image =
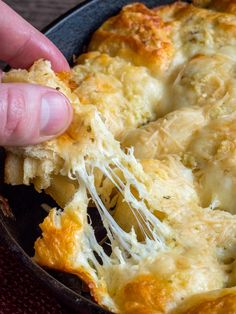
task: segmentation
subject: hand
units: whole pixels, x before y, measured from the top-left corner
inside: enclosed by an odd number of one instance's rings
[[[13,84],[0,83],[0,144],[5,146],[9,145],[13,146],[35,144],[49,139],[64,132],[71,122],[72,116],[72,109],[66,97],[59,92],[50,88],[29,84],[25,84],[11,83]],[[17,68],[27,68],[37,59],[42,58],[50,60],[54,71],[69,71],[69,66],[66,60],[59,50],[42,34],[38,31],[0,0],[0,60],[7,62],[11,66]]]

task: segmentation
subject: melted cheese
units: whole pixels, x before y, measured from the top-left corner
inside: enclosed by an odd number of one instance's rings
[[[106,54],[102,54],[96,52],[83,55],[77,60],[79,64],[73,68],[72,73],[73,80],[78,86],[73,92],[78,95],[82,105],[92,104],[95,105],[101,113],[107,127],[117,137],[125,129],[139,126],[157,118],[159,116],[164,114],[166,110],[160,102],[163,92],[163,88],[161,82],[151,76],[146,67],[137,67],[126,61],[118,57],[113,58]]]
[[[137,158],[144,159],[161,158],[170,154],[179,154],[185,151],[187,147],[192,140],[195,133],[207,124],[208,118],[204,113],[203,108],[186,108],[182,110],[176,110],[168,114],[163,118],[139,128],[126,130],[121,135],[121,143],[124,148],[132,146],[134,149],[134,153]]]
[[[68,131],[58,138],[39,145],[19,148],[8,148],[5,180],[13,184],[33,184],[37,190],[46,190],[64,210],[53,209],[41,225],[42,235],[35,243],[35,259],[39,264],[76,274],[87,283],[94,298],[102,306],[116,313],[199,313],[235,313],[236,249],[235,160],[235,85],[235,44],[236,18],[233,14],[235,6],[227,1],[196,1],[196,5],[210,5],[210,10],[179,2],[151,10],[140,4],[134,4],[126,7],[116,16],[105,22],[94,34],[89,46],[89,52],[80,56],[71,72],[56,74],[52,71],[49,62],[40,60],[28,70],[12,70],[3,77],[4,82],[27,82],[58,88],[69,98],[74,110],[74,119]],[[100,217],[100,223],[106,230],[111,253],[107,253],[97,239],[87,211],[91,204],[95,205]]]

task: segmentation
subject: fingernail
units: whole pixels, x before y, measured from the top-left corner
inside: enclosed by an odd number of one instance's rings
[[[71,112],[70,105],[67,100],[64,96],[55,92],[45,93],[41,99],[40,125],[40,136],[51,136],[59,134],[63,132],[67,128],[70,121],[71,116]]]

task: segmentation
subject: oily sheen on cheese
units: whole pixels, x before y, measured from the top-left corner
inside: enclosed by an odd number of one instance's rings
[[[86,282],[94,299],[98,304],[114,313],[143,314],[147,313],[180,314],[236,314],[236,203],[235,199],[236,179],[236,1],[197,0],[192,4],[178,2],[165,6],[150,9],[139,3],[124,7],[118,15],[107,20],[93,35],[87,52],[79,57],[70,73],[53,73],[49,61],[39,60],[28,70],[12,70],[4,75],[3,82],[27,82],[57,88],[69,98],[74,111],[73,122],[65,134],[46,143],[25,147],[6,147],[5,182],[11,184],[33,184],[36,190],[46,192],[56,200],[59,208],[52,208],[45,220],[41,223],[42,234],[35,244],[35,261],[42,265],[74,274]],[[88,213],[88,209],[99,212],[101,225],[106,229],[109,253],[96,238],[94,228]]]

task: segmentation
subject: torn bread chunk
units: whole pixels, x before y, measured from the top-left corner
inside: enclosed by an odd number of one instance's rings
[[[72,70],[72,77],[77,86],[74,92],[78,97],[83,105],[93,104],[97,107],[103,118],[107,127],[117,138],[122,131],[130,127],[137,127],[155,119],[165,113],[167,109],[160,101],[163,93],[163,87],[161,82],[157,79],[153,77],[145,67],[139,67],[135,66],[121,58],[117,57],[111,57],[107,54],[102,54],[98,52],[91,52],[81,55],[77,60],[77,64]]]

